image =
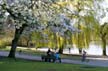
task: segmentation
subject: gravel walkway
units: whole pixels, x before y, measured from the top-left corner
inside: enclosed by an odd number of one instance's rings
[[[66,59],[62,59],[62,63],[66,63],[75,64],[81,64],[93,66],[107,67],[108,67],[108,58],[96,58],[88,57],[90,58],[86,58],[90,60],[86,62],[83,62],[79,60]],[[23,54],[16,53],[16,58],[19,58],[31,60],[37,60],[41,61],[41,57],[39,56],[37,56],[25,54],[21,53]],[[8,56],[9,52],[4,51],[0,51],[0,56]]]

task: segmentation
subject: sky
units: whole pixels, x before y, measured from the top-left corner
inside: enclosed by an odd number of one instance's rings
[[[105,24],[103,23],[108,22],[108,11],[106,10],[105,13],[107,15],[100,20],[100,24]],[[105,9],[107,8],[108,10],[108,0],[104,0],[103,4],[102,2],[101,4],[104,9]]]

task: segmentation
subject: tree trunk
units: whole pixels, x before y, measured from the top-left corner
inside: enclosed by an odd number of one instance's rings
[[[79,54],[82,54],[82,48],[79,48]]]
[[[13,38],[11,48],[10,52],[8,56],[10,58],[15,58],[15,53],[17,45],[17,41],[18,40],[14,39]]]
[[[107,27],[107,23],[105,23],[99,28],[101,29],[100,32],[102,43],[103,51],[103,55],[106,56],[107,56],[106,51],[106,39],[107,31],[106,33],[104,29],[105,27],[106,25]]]
[[[103,48],[103,56],[107,56],[106,53],[106,48]]]
[[[59,50],[60,55],[61,54],[63,54],[63,49],[61,47]]]
[[[14,39],[12,41],[11,49],[9,54],[8,57],[11,58],[15,58],[15,53],[18,41],[23,31],[26,26],[24,23],[20,29],[17,29],[16,27],[15,32]]]
[[[30,48],[30,44],[31,36],[30,34],[27,41],[27,47]]]
[[[59,46],[59,51],[57,51],[61,54],[63,54],[63,46],[61,46],[60,48]]]
[[[29,43],[30,45],[30,40],[27,40],[27,45],[28,49],[30,47]]]
[[[106,40],[103,36],[102,40],[103,50],[103,55],[106,56],[107,56],[106,51]]]
[[[20,33],[20,29],[15,29],[15,33],[14,38],[12,41],[11,49],[9,54],[8,57],[13,58],[15,58],[15,53],[18,41],[21,34]]]
[[[58,49],[60,50],[58,52],[61,54],[63,54],[63,47]]]

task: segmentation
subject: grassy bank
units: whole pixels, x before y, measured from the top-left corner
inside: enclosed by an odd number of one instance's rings
[[[55,63],[40,62],[34,61],[30,61],[18,59],[14,60],[13,59],[1,58],[0,61],[0,71],[108,71],[108,68],[99,67],[95,67],[82,65],[69,64]]]

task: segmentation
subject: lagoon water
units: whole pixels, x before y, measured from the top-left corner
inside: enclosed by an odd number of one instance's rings
[[[85,48],[81,49],[86,51],[88,55],[102,55],[103,54],[102,50],[103,50],[101,45],[100,45],[93,44],[88,47],[90,48]],[[72,49],[71,47],[70,53],[69,53],[69,49],[65,48],[63,52],[65,54],[75,54],[79,54],[78,48],[74,47]],[[106,50],[107,56],[108,54],[108,44]]]
[[[99,45],[93,44],[92,44],[88,47],[90,48],[85,48],[81,49],[86,51],[88,55],[102,55],[103,54],[102,51],[102,46],[98,44]],[[68,48],[64,48],[63,51],[64,54],[79,54],[78,48],[74,46],[74,47],[71,48],[69,53],[69,49]],[[47,48],[39,48],[36,50],[43,51],[47,51],[49,49]],[[108,44],[106,50],[107,52],[107,56],[108,54]]]

